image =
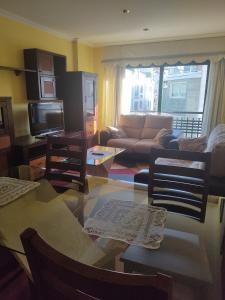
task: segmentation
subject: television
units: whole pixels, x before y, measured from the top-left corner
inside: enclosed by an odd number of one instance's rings
[[[40,102],[30,102],[28,105],[28,109],[30,128],[31,135],[35,136],[39,135],[45,135],[65,129],[64,128],[64,121],[63,106],[63,102],[61,101],[50,101],[42,102],[38,101]]]

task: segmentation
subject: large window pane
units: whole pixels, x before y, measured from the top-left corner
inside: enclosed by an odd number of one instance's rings
[[[200,135],[202,130],[202,123],[204,107],[208,69],[208,64],[196,64],[169,66],[152,67],[144,68],[126,68],[125,77],[123,84],[122,113],[155,112],[169,113],[173,115],[174,119],[174,127],[182,130],[186,136],[196,137]]]
[[[174,116],[174,126],[177,128],[182,129],[187,136],[195,137],[201,134],[204,106],[207,76],[208,65],[197,65],[192,65],[174,66],[164,67],[163,78],[162,91],[161,112],[172,113]]]
[[[159,79],[160,67],[152,67],[150,68],[138,68],[126,69],[125,76],[123,91],[124,91],[122,107],[122,113],[143,112],[158,111],[158,101],[159,83]]]

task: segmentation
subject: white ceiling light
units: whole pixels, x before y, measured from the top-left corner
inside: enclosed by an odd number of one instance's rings
[[[123,11],[123,14],[130,14],[130,10],[128,9],[123,9],[122,13]]]

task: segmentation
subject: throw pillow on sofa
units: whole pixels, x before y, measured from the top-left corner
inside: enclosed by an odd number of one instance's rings
[[[178,140],[179,150],[188,151],[199,152],[203,152],[205,149],[207,145],[207,136],[200,136],[202,137],[194,138],[181,138]]]
[[[154,141],[159,144],[162,145],[164,144],[165,137],[170,135],[172,134],[172,130],[167,129],[163,128],[159,130],[159,131],[154,138]]]
[[[118,128],[110,126],[107,126],[107,128],[110,132],[112,138],[116,139],[117,138],[126,138],[127,136],[123,129],[122,128]]]

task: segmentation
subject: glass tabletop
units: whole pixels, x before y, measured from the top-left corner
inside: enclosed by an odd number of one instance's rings
[[[126,243],[108,239],[94,238],[83,231],[81,218],[78,217],[82,207],[83,220],[96,210],[103,199],[116,199],[120,200],[124,199],[147,203],[147,195],[146,191],[136,190],[133,184],[97,177],[88,177],[90,194],[86,195],[73,190],[68,190],[62,194],[57,194],[47,180],[40,180],[40,186],[34,190],[29,192],[7,205],[0,207],[0,244],[23,254],[24,252],[20,239],[20,235],[26,228],[30,227],[36,229],[43,239],[50,245],[62,253],[76,260],[89,264],[104,267],[110,264],[117,254],[128,246]]]
[[[48,181],[44,179],[40,180],[40,186],[6,205],[0,207],[0,245],[7,247],[16,252],[17,258],[29,273],[29,269],[20,239],[20,234],[28,227],[34,228],[45,241],[51,246],[63,254],[75,260],[91,265],[103,268],[114,269],[116,258],[127,249],[128,245],[127,243],[107,238],[99,238],[87,234],[83,229],[82,222],[101,208],[104,202],[111,199],[124,200],[128,200],[143,204],[148,202],[147,190],[141,186],[126,182],[99,177],[92,176],[88,176],[89,188],[89,194],[85,194],[72,190],[68,190],[62,194],[58,194],[53,188]],[[205,235],[202,224],[197,224],[195,220],[174,214],[167,214],[166,228],[178,229],[187,232],[193,232]],[[216,233],[214,224],[212,227],[211,219],[205,230],[210,238],[209,247],[216,244],[217,237],[212,232]],[[162,256],[170,262],[168,254],[168,245],[163,240],[160,254],[157,261],[160,263]],[[181,248],[177,248],[175,260],[178,256],[182,257],[183,253]],[[174,257],[173,250],[169,254]],[[172,239],[172,245],[174,245],[174,239]],[[215,239],[213,243],[211,239]],[[165,265],[162,260],[163,267]]]
[[[126,150],[122,148],[109,147],[101,146],[95,146],[93,147],[88,149],[87,152],[87,165],[91,165],[96,166],[102,164],[106,161],[112,158],[113,158],[120,153]]]

